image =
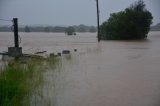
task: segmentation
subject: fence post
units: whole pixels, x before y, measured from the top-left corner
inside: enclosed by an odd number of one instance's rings
[[[15,43],[14,47],[8,47],[8,55],[14,57],[18,57],[22,55],[22,47],[19,47],[19,42],[18,29],[18,18],[13,18],[14,34],[14,45]]]
[[[13,22],[14,30],[14,38],[15,48],[18,48],[19,47],[19,43],[18,32],[18,18],[13,18]]]

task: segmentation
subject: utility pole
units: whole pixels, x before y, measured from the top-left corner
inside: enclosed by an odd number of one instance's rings
[[[100,42],[100,31],[99,18],[99,2],[100,1],[96,0],[97,8],[97,30],[98,28],[97,34],[98,42]]]
[[[18,32],[18,18],[13,18],[13,22],[14,30],[14,38],[15,48],[18,48],[19,47],[19,43]]]
[[[22,55],[22,47],[19,47],[19,42],[18,29],[18,18],[13,18],[12,22],[13,20],[14,32],[14,47],[8,47],[8,55],[14,57],[18,57]]]

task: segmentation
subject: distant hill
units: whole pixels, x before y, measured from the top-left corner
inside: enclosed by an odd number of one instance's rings
[[[156,24],[155,26],[151,26],[151,31],[160,31],[160,23]]]

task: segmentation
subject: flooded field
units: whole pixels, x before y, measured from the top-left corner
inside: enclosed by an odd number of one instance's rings
[[[160,32],[149,32],[148,40],[142,41],[102,41],[98,44],[95,33],[81,33],[76,36],[67,36],[61,33],[19,33],[21,40],[21,44],[24,53],[34,53],[40,51],[47,51],[47,53],[55,53],[60,52],[65,49],[71,50],[71,56],[68,57],[64,56],[60,57],[60,61],[58,66],[52,71],[47,70],[44,74],[45,77],[43,86],[36,91],[40,91],[40,95],[34,95],[31,101],[31,105],[36,106],[42,106],[46,105],[53,106],[160,106]],[[4,33],[0,32],[0,52],[7,51],[7,46],[13,46],[13,33]],[[77,49],[77,52],[74,52],[74,49]]]

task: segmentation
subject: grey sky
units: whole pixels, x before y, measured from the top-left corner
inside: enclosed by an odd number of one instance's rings
[[[50,25],[76,25],[81,24],[92,25],[96,25],[96,4],[95,0],[0,0],[0,18],[7,19],[11,19],[14,17],[18,17],[19,19],[19,24],[26,25],[35,25],[39,24]],[[100,21],[102,22],[106,20],[109,17],[110,13],[121,11],[127,7],[136,0],[99,0],[100,4]],[[152,13],[154,17],[154,24],[160,22],[160,17],[159,10],[160,0],[144,0],[147,6],[147,7]],[[4,22],[0,21],[0,25],[9,24],[8,22]]]

